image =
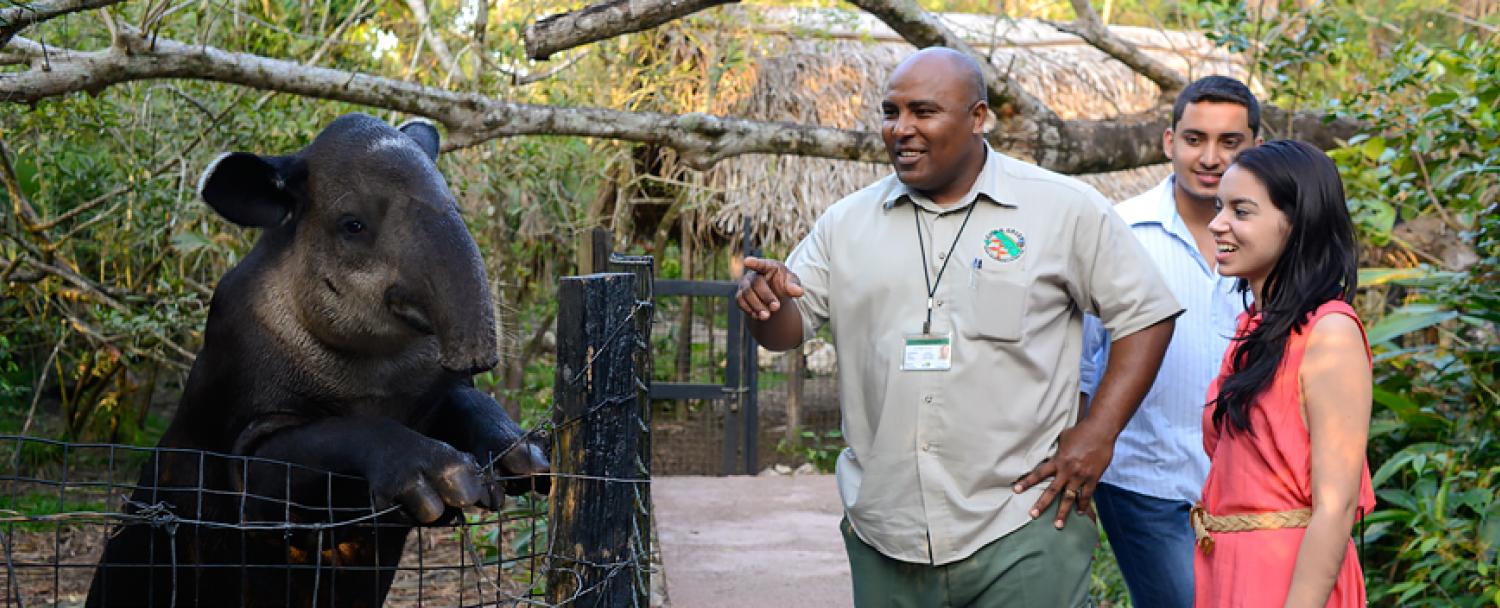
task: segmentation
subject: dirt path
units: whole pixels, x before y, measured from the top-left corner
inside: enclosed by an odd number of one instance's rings
[[[838,527],[842,514],[836,483],[831,475],[742,477],[657,477],[651,484],[666,587],[666,604],[670,608],[836,608],[852,606],[848,565]]]

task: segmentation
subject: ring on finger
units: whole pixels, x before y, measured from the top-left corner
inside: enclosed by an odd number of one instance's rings
[[[1078,493],[1075,489],[1069,488],[1064,490],[1064,497],[1072,499],[1077,497]]]

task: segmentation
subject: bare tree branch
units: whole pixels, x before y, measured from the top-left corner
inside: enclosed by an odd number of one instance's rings
[[[1024,90],[1005,73],[975,50],[959,35],[947,27],[934,15],[924,10],[913,0],[850,0],[853,4],[877,17],[917,48],[944,46],[967,54],[979,63],[988,87],[991,107],[1002,121],[1016,115],[1028,116],[1055,122],[1055,114],[1039,99]]]
[[[1061,145],[1062,122],[1056,114],[1037,98],[1026,91],[932,14],[924,10],[913,0],[850,0],[853,4],[877,17],[916,47],[946,46],[974,57],[981,67],[989,90],[989,104],[999,120],[1000,129],[993,141],[1007,142],[1009,151],[1036,159],[1044,164],[1056,162],[1049,150]],[[656,26],[669,20],[723,3],[718,0],[612,0],[577,11],[550,17],[529,27],[526,34],[528,53],[534,57],[544,57],[561,50]],[[652,8],[657,13],[643,13]]]
[[[0,47],[4,47],[11,38],[29,26],[71,13],[104,7],[118,3],[124,0],[40,0],[32,3],[22,3],[0,10]]]
[[[521,104],[469,93],[461,93],[355,72],[318,67],[158,38],[151,42],[135,30],[123,29],[118,43],[107,49],[87,52],[50,48],[50,70],[41,69],[41,45],[18,36],[7,49],[34,57],[31,71],[0,74],[0,101],[29,103],[82,91],[96,92],[116,84],[140,80],[174,78],[206,80],[398,111],[442,122],[449,130],[448,149],[472,146],[496,138],[527,135],[558,135],[605,138],[663,145],[676,149],[686,163],[701,169],[729,157],[747,154],[772,154],[881,162],[887,157],[878,133],[689,113],[681,115]],[[997,149],[1028,158],[1049,169],[1066,173],[1096,172],[1130,168],[1165,160],[1158,141],[1170,117],[1159,111],[1098,121],[1062,121],[1049,111],[1044,115],[1001,115],[1000,127],[990,138]],[[1325,147],[1354,133],[1355,124],[1346,120],[1323,124],[1319,114],[1299,113],[1295,122],[1298,134]],[[1287,115],[1267,107],[1267,123]]]
[[[883,147],[877,134],[848,130],[717,117],[699,114],[670,115],[587,108],[564,108],[513,103],[474,94],[458,93],[366,74],[311,66],[159,38],[151,42],[134,30],[122,30],[119,44],[100,51],[50,49],[50,70],[40,70],[41,45],[18,36],[8,48],[34,57],[32,71],[0,74],[0,101],[31,103],[80,91],[97,92],[115,84],[149,79],[176,78],[206,80],[389,109],[442,121],[449,131],[448,148],[472,146],[497,137],[546,134],[597,137],[663,144],[677,149],[689,163],[703,168],[730,156],[755,153],[796,155],[871,161],[884,159]]]
[[[497,70],[511,79],[511,83],[518,86],[535,83],[552,77],[570,68],[583,58],[589,54],[589,50],[584,50],[574,54],[567,59],[556,65],[540,72],[527,72],[506,66],[496,66]]]
[[[449,79],[456,77],[460,82],[466,78],[454,59],[453,55],[432,23],[429,11],[425,0],[404,0],[420,28],[421,34],[447,72]]]
[[[1188,84],[1187,79],[1176,71],[1146,54],[1127,41],[1111,33],[1087,0],[1071,0],[1078,19],[1071,23],[1050,23],[1054,28],[1079,37],[1098,49],[1127,65],[1133,70],[1154,82],[1161,90],[1163,99],[1170,99]]]
[[[726,3],[733,0],[609,0],[577,11],[550,16],[528,27],[525,34],[528,55],[534,59],[545,59],[553,53],[632,32],[645,30],[684,16]],[[1003,120],[1017,114],[1037,117],[1046,120],[1054,113],[1040,100],[1025,91],[932,14],[924,10],[913,0],[850,0],[853,4],[879,18],[905,39],[917,47],[944,46],[969,54],[979,62],[990,90],[990,105]]]
[[[560,51],[625,34],[651,29],[673,20],[716,6],[738,0],[607,0],[579,10],[548,16],[528,26],[524,34],[527,55],[533,60],[543,60]]]

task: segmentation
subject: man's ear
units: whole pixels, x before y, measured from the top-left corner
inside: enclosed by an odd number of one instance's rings
[[[1165,155],[1168,160],[1175,160],[1173,157],[1173,144],[1175,136],[1173,129],[1170,127],[1163,132],[1162,146]]]
[[[281,225],[291,214],[296,204],[292,193],[294,186],[305,178],[306,163],[295,156],[265,157],[245,152],[234,152],[222,155],[209,164],[199,182],[199,195],[219,214],[230,221],[242,226],[266,228]]]
[[[986,121],[989,111],[987,101],[982,99],[975,102],[970,111],[971,117],[973,121],[972,134],[985,134],[985,129]]]
[[[432,122],[425,119],[415,118],[402,123],[397,129],[415,141],[427,156],[435,162],[440,148],[440,135],[436,127]]]

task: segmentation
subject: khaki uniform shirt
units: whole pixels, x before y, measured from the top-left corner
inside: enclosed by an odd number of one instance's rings
[[[939,565],[960,560],[1029,521],[1028,511],[1046,484],[1016,496],[1011,484],[1053,452],[1060,432],[1077,421],[1082,313],[1095,313],[1116,338],[1127,336],[1182,311],[1130,230],[1101,195],[1084,183],[987,150],[986,165],[969,194],[945,210],[890,176],[832,205],[787,260],[807,294],[796,300],[808,338],[829,322],[839,358],[844,437],[849,447],[837,459],[837,480],[847,515],[858,536],[884,554],[898,560]],[[957,235],[957,245],[933,297],[932,334],[952,333],[951,371],[901,371],[905,336],[922,332],[928,301],[921,263],[934,281]],[[915,225],[920,221],[926,252],[922,259]],[[976,206],[961,236],[959,230],[969,206]]]

